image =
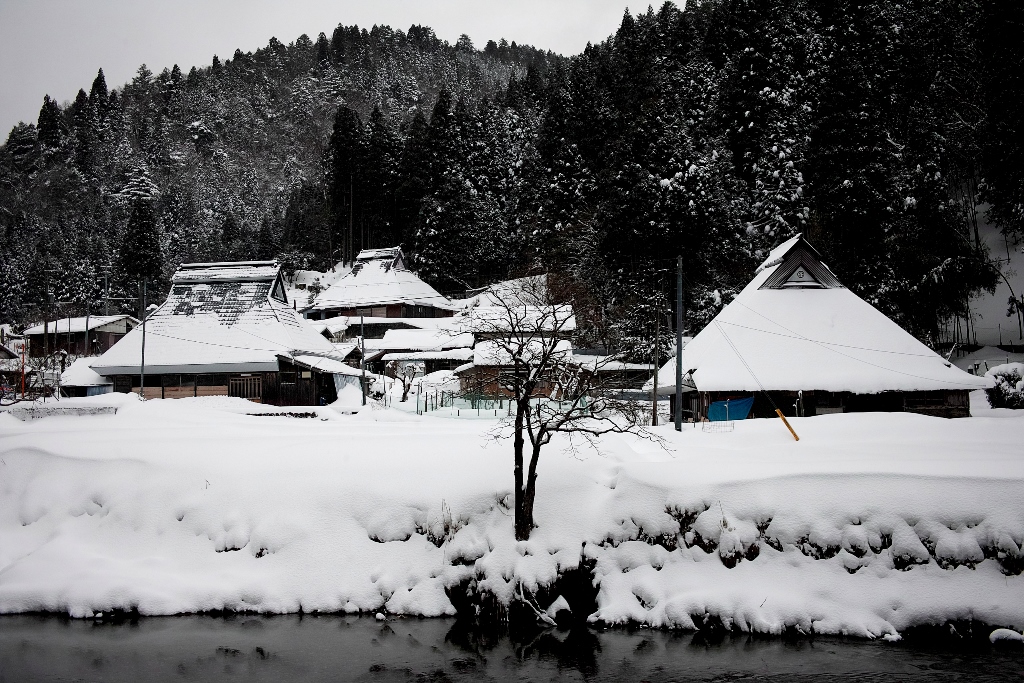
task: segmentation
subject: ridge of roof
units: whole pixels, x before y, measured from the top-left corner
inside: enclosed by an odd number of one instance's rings
[[[755,271],[755,274],[759,273],[782,262],[788,254],[790,252],[799,245],[805,248],[816,258],[822,262],[822,256],[820,252],[804,238],[803,233],[797,233],[796,235],[773,248],[765,259],[758,267]],[[827,269],[828,266],[822,263]]]
[[[180,265],[172,277],[172,283],[177,284],[189,283],[198,284],[217,282],[270,282],[276,279],[280,273],[280,264],[276,261],[241,261],[233,262],[192,263]]]

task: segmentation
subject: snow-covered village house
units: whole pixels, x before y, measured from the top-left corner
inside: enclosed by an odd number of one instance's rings
[[[351,270],[319,295],[311,306],[304,310],[304,315],[310,319],[321,320],[342,316],[372,318],[431,318],[451,316],[455,309],[449,300],[407,268],[400,247],[364,250],[359,253]]]
[[[29,357],[36,358],[59,351],[64,351],[71,355],[96,355],[104,353],[140,323],[137,319],[128,315],[112,315],[108,316],[90,316],[63,318],[27,328],[23,334],[29,341]]]
[[[777,407],[788,416],[808,416],[839,412],[908,411],[946,417],[969,417],[969,391],[986,387],[986,379],[967,374],[939,356],[867,302],[845,287],[822,261],[819,253],[801,234],[775,248],[757,270],[754,278],[682,351],[684,413],[704,420],[712,403],[754,397],[751,416],[773,416]],[[658,394],[675,398],[676,375],[674,358],[658,372]]]
[[[229,395],[276,405],[318,405],[333,402],[341,389],[359,381],[360,373],[336,353],[334,346],[303,318],[287,300],[279,264],[271,261],[185,264],[174,274],[168,298],[141,325],[90,365],[97,374],[112,379],[114,392],[140,392],[142,368],[143,331],[145,335],[145,397],[150,398],[173,398],[191,396]]]

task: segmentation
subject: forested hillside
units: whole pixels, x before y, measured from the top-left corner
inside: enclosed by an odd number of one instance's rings
[[[402,244],[423,276],[448,293],[543,269],[563,273],[586,285],[589,305],[580,312],[592,342],[639,350],[649,340],[655,316],[668,311],[676,254],[684,256],[688,325],[697,330],[746,282],[769,248],[799,231],[808,234],[843,282],[929,343],[937,343],[943,321],[964,313],[970,296],[994,284],[998,275],[977,235],[979,203],[988,202],[990,218],[1011,235],[1020,235],[1024,217],[1024,62],[1022,9],[1007,3],[966,0],[849,2],[838,0],[691,0],[683,11],[671,4],[624,19],[616,34],[570,58],[495,40],[478,50],[465,36],[455,46],[438,40],[428,27],[361,29],[339,25],[333,34],[268,45],[184,74],[176,67],[154,74],[144,66],[130,83],[110,89],[101,75],[70,104],[44,100],[36,123],[14,127],[0,153],[0,320],[23,323],[51,312],[101,311],[102,272],[109,272],[114,297],[134,296],[143,277],[159,292],[179,262],[279,257],[288,267],[323,267],[365,248]]]

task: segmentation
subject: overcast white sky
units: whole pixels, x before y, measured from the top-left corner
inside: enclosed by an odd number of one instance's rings
[[[629,0],[338,0],[293,0],[274,2],[263,0],[0,0],[0,142],[19,120],[35,123],[44,93],[62,102],[72,100],[80,87],[88,90],[98,68],[103,67],[109,87],[123,85],[143,62],[155,73],[176,63],[186,72],[193,65],[208,65],[213,54],[229,58],[237,47],[247,52],[266,45],[272,35],[288,44],[304,32],[314,39],[321,30],[329,36],[338,23],[370,28],[375,23],[406,31],[411,24],[430,25],[439,37],[453,43],[466,32],[481,49],[488,39],[506,39],[569,55],[582,51],[588,41],[599,42],[616,30],[626,6],[632,1],[632,11],[646,10],[647,4]]]

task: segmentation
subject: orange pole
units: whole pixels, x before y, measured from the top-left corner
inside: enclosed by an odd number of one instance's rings
[[[776,412],[787,428],[795,440],[799,442],[799,437],[788,422],[780,409],[776,408]]]

